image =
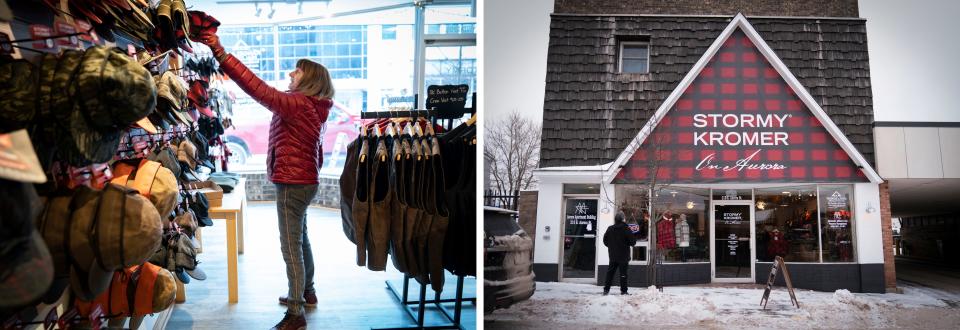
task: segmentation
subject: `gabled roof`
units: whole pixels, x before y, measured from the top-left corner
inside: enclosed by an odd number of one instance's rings
[[[883,180],[825,112],[789,69],[757,32],[742,14],[737,14],[690,70],[659,107],[651,120],[647,121],[637,134],[609,167],[605,176],[609,183],[620,170],[641,146],[685,92],[713,58],[724,43],[738,30],[742,30],[759,51],[764,58],[768,61],[806,107],[818,120],[854,163],[871,182],[879,183]]]
[[[736,12],[724,17],[631,15],[553,15],[551,21],[543,112],[543,132],[539,167],[602,165],[612,162],[633,139],[638,130],[664,101],[729,23]],[[830,19],[806,17],[748,17],[751,24],[861,153],[872,164],[874,160],[873,111],[870,71],[865,20],[857,18]],[[630,38],[644,38],[650,41],[650,72],[646,74],[620,74],[617,69],[618,41],[635,40]]]

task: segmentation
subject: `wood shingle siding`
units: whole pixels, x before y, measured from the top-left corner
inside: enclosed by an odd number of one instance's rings
[[[613,161],[719,35],[732,17],[712,17],[597,15],[554,14],[552,18],[548,54],[540,167],[596,165]],[[759,17],[749,19],[752,25],[869,162],[874,165],[872,98],[865,21],[857,18],[837,19]],[[618,40],[638,36],[649,36],[650,70],[648,74],[618,74]]]

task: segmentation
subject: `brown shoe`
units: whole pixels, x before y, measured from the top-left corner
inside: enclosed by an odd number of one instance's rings
[[[270,330],[306,330],[307,326],[306,321],[303,315],[295,315],[286,313],[284,318]]]
[[[317,297],[315,293],[304,293],[305,305],[303,306],[308,307],[316,307],[318,301]],[[288,303],[289,298],[285,296],[281,297],[279,297],[279,303],[282,305],[287,305]]]

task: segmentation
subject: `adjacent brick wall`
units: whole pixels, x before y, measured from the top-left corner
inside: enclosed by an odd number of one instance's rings
[[[813,17],[859,17],[858,4],[857,0],[673,0],[669,1],[657,0],[640,0],[622,1],[600,0],[555,0],[554,13],[587,14],[651,14],[674,15],[727,15],[732,16],[740,12],[748,16],[790,16]]]
[[[883,248],[884,260],[884,282],[887,292],[896,292],[896,282],[895,259],[893,251],[893,239],[889,189],[889,183],[885,182],[879,186],[880,198],[880,204]]]
[[[242,176],[247,179],[246,183],[247,201],[276,201],[277,198],[275,185],[268,180],[266,173],[243,173]],[[311,205],[335,208],[340,208],[340,198],[339,177],[321,177],[319,181],[318,191]]]
[[[536,224],[538,200],[538,191],[520,191],[518,204],[519,219],[519,223],[521,227],[531,238],[535,243],[536,239]],[[533,254],[531,251],[531,257]],[[533,248],[535,249],[535,244]]]

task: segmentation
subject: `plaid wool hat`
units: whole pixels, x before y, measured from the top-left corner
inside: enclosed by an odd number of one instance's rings
[[[36,77],[37,71],[32,63],[21,59],[13,60],[0,58],[0,134],[24,128],[34,119],[36,100]]]
[[[202,11],[189,11],[190,24],[189,33],[189,38],[194,41],[199,41],[201,35],[205,35],[216,34],[218,26],[221,24],[218,20]]]

